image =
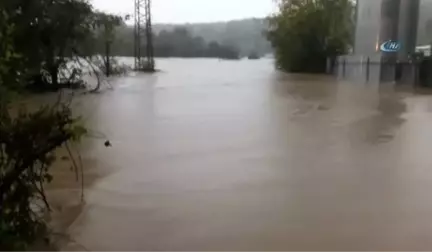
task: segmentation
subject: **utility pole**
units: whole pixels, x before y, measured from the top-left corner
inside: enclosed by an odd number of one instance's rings
[[[151,0],[135,0],[135,12],[134,19],[135,23],[134,32],[134,43],[135,71],[155,72],[154,50],[152,28],[151,5]],[[143,43],[145,43],[145,50],[143,50]]]

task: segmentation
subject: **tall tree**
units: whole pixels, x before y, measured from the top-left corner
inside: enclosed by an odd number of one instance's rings
[[[79,47],[84,39],[91,33],[91,27],[92,7],[86,0],[3,0],[3,5],[4,9],[9,16],[12,24],[15,28],[14,33],[14,42],[16,49],[23,57],[22,61],[27,65],[29,75],[38,75],[42,72],[46,72],[52,84],[57,85],[59,82],[59,76],[60,68],[64,67],[73,48]]]
[[[65,104],[49,107],[44,107],[33,113],[28,113],[21,109],[18,113],[10,111],[8,100],[4,98],[7,90],[22,81],[21,76],[25,75],[27,70],[25,65],[17,64],[23,60],[25,55],[17,53],[15,42],[16,36],[22,27],[14,23],[14,14],[8,13],[4,5],[5,2],[0,2],[0,250],[5,251],[17,250],[21,251],[26,250],[37,240],[48,236],[48,228],[45,217],[43,215],[45,209],[50,209],[44,193],[44,185],[52,180],[49,169],[54,159],[55,150],[70,141],[86,132],[81,126],[77,127],[78,120],[72,116],[71,110]],[[38,45],[37,41],[30,41]],[[40,205],[42,201],[44,206]]]
[[[0,108],[5,99],[5,93],[6,89],[15,88],[19,81],[20,70],[23,70],[17,67],[20,66],[19,60],[20,56],[16,52],[13,45],[13,36],[14,26],[10,24],[10,18],[6,11],[0,11]]]
[[[353,3],[349,0],[280,0],[279,5],[279,12],[269,18],[269,26],[268,37],[275,50],[276,62],[279,68],[292,72],[325,72],[327,58],[334,58],[338,55],[343,54],[347,52],[352,42],[352,38],[354,15],[354,8]]]
[[[60,68],[64,67],[67,62],[67,58],[73,49],[79,46],[82,41],[87,37],[91,30],[90,21],[92,14],[92,10],[91,5],[84,1],[70,0],[56,0],[56,2],[52,2],[52,4],[48,4],[46,10],[48,14],[46,18],[38,25],[41,30],[41,55],[44,63],[43,69],[49,72],[53,86],[59,83],[58,78]]]
[[[112,59],[112,46],[116,38],[116,28],[123,24],[123,18],[119,16],[104,13],[100,12],[94,13],[94,25],[96,29],[95,33],[96,33],[97,44],[101,44],[104,49],[103,52],[104,58],[103,56],[105,75],[110,76],[112,68],[111,63]]]

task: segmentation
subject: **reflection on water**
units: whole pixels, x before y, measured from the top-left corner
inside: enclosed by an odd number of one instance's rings
[[[115,90],[98,95],[82,96],[76,99],[76,111],[84,115],[90,128],[106,135],[114,146],[105,149],[100,138],[87,139],[82,147],[88,173],[97,176],[87,190],[86,206],[69,229],[70,234],[78,243],[92,250],[398,250],[432,249],[432,201],[428,195],[432,188],[432,157],[429,153],[432,143],[431,96],[385,88],[339,83],[331,77],[280,74],[274,71],[270,60],[248,61],[184,60],[160,60],[159,67],[164,71],[153,75],[137,75],[115,81]],[[83,249],[72,244],[65,245],[64,249]]]

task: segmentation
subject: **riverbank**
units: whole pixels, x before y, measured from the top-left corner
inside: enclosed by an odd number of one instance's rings
[[[85,190],[91,186],[96,179],[100,177],[100,171],[93,169],[96,167],[91,155],[91,151],[82,152],[87,149],[85,147],[96,143],[103,147],[106,140],[101,132],[98,137],[94,129],[90,129],[89,133],[79,142],[71,142],[58,148],[55,152],[56,159],[50,168],[50,175],[52,175],[52,181],[45,184],[45,192],[52,211],[44,214],[49,230],[49,244],[45,241],[41,240],[32,246],[31,250],[43,251],[48,250],[56,250],[62,247],[66,243],[73,243],[73,239],[67,235],[67,231],[69,227],[79,215],[85,205]],[[98,94],[89,94],[82,90],[66,90],[56,93],[50,92],[43,94],[35,94],[27,93],[17,96],[9,105],[10,112],[13,117],[19,110],[24,110],[30,113],[35,112],[42,106],[50,106],[58,102],[70,104],[75,116],[89,116],[89,114],[79,112],[80,108],[80,100],[86,99],[90,96],[97,101]],[[83,123],[85,127],[84,119]]]

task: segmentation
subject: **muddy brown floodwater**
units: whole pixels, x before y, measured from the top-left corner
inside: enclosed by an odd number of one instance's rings
[[[68,232],[74,241],[64,245],[63,250],[82,250],[82,246],[90,250],[411,250],[432,250],[432,95],[387,87],[341,83],[330,77],[317,76],[285,75],[275,72],[271,60],[242,61],[192,60],[159,60],[158,66],[164,71],[153,75],[137,75],[116,80],[114,90],[97,95],[87,95],[76,98],[75,110],[83,115],[94,137],[84,141],[81,149],[89,181],[86,191],[86,204],[76,219],[70,223]],[[106,137],[113,145],[110,149],[103,146]]]

